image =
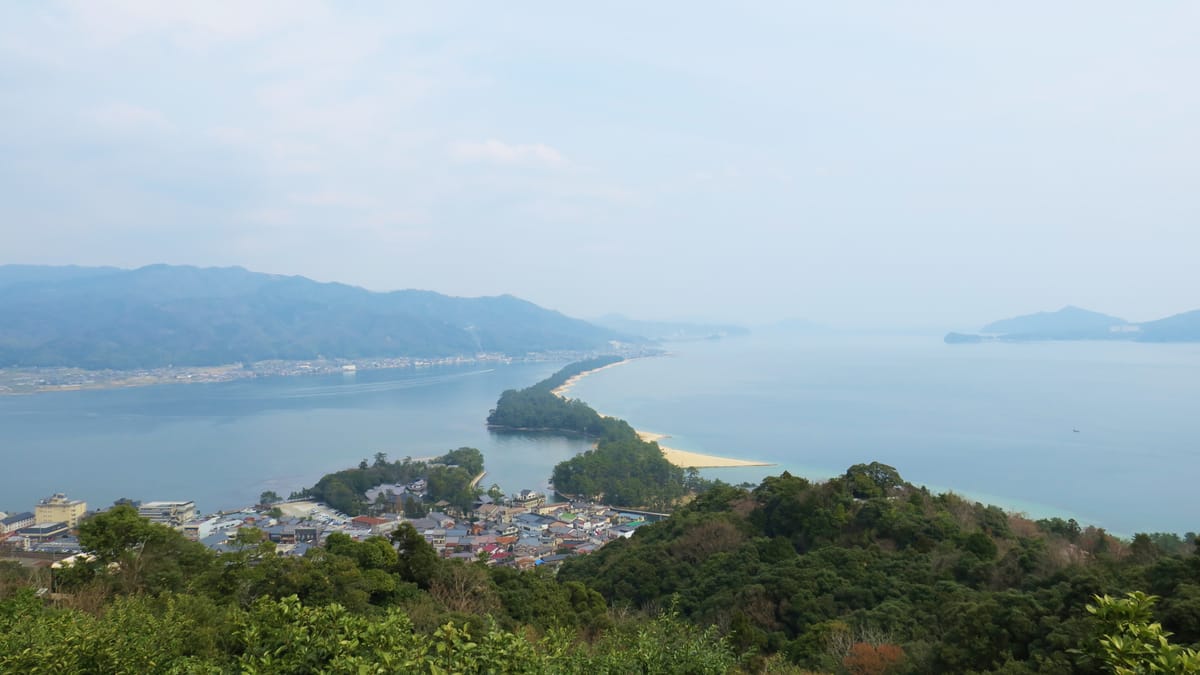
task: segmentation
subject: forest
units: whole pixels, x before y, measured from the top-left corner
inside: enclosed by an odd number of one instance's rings
[[[566,561],[558,581],[586,583],[614,607],[672,606],[696,625],[716,626],[740,654],[781,655],[788,663],[819,672],[1008,673],[1127,672],[1200,672],[1195,654],[1161,636],[1189,645],[1200,641],[1200,564],[1195,535],[1139,534],[1127,543],[1097,528],[1058,519],[1032,520],[947,493],[935,495],[906,483],[892,467],[875,463],[852,466],[843,476],[818,484],[785,473],[749,490],[717,484],[662,523],[640,529],[632,539],[616,541],[592,555]],[[1160,631],[1151,641],[1170,647],[1163,669],[1109,670],[1113,662],[1103,645],[1137,652],[1130,634],[1102,644],[1095,636],[1104,631],[1103,616],[1142,617],[1141,636]],[[866,671],[846,665],[861,657],[885,669]],[[1134,592],[1146,594],[1098,606],[1096,596],[1124,596]],[[1137,664],[1151,658],[1144,649],[1128,659]]]
[[[490,411],[487,420],[488,426],[496,429],[548,431],[596,436],[603,436],[611,431],[611,422],[582,401],[558,396],[552,392],[574,376],[622,361],[622,356],[606,355],[569,364],[545,379],[529,387],[518,390],[512,389],[504,391],[497,402],[496,408]]]
[[[496,428],[531,429],[591,436],[598,438],[596,447],[556,465],[552,475],[552,483],[558,493],[623,507],[645,507],[667,511],[691,489],[702,489],[704,482],[673,465],[664,458],[657,443],[643,441],[632,426],[623,420],[601,415],[581,400],[560,397],[552,392],[573,376],[620,361],[622,357],[606,356],[570,364],[544,380],[525,389],[504,391],[488,419],[489,425]]]
[[[1200,638],[1200,561],[1193,536],[1139,534],[1129,541],[1060,518],[1037,521],[907,484],[892,467],[874,463],[850,467],[844,475],[821,484],[783,473],[749,489],[717,484],[661,523],[648,525],[592,555],[569,560],[558,573],[445,560],[407,523],[390,536],[356,541],[337,533],[302,557],[280,555],[260,531],[245,527],[229,551],[214,552],[122,505],[81,522],[78,537],[90,555],[52,572],[0,564],[0,672],[41,673],[852,673],[1200,673],[1200,658],[1191,646]]]

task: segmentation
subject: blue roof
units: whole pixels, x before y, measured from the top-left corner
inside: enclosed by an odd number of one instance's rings
[[[31,520],[35,518],[34,514],[31,512],[24,512],[5,517],[0,523],[6,525],[27,520]]]

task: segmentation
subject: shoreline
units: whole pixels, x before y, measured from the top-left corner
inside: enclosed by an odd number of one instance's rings
[[[698,469],[709,468],[766,467],[776,465],[773,463],[740,459],[689,451],[670,447],[659,444],[660,451],[667,461],[680,468],[694,468]],[[566,395],[572,387],[585,377],[594,373],[631,362],[633,358],[627,358],[620,361],[576,374],[550,392],[560,398],[567,399]],[[660,439],[671,438],[666,434],[634,430],[642,441],[657,443]],[[598,413],[605,417],[613,417],[602,413]]]
[[[775,466],[775,463],[738,459],[689,451],[658,444],[664,457],[671,463],[682,468],[694,468],[698,469],[709,468],[766,467]],[[670,438],[669,435],[643,431],[637,431],[638,436],[644,441],[658,443],[660,439]]]
[[[613,363],[589,370],[584,371],[570,377],[562,384],[551,391],[551,394],[566,399],[566,395],[574,385],[587,376],[600,371],[618,366],[631,362],[636,357],[629,357]]]

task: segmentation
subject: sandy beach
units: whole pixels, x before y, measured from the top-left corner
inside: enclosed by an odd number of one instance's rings
[[[771,463],[730,458],[693,452],[670,447],[661,444],[660,439],[670,438],[668,435],[651,432],[638,431],[639,437],[644,441],[658,443],[663,455],[670,463],[683,468],[719,468],[765,466],[774,466]]]
[[[628,363],[633,360],[628,358],[601,367],[579,373],[569,378],[561,385],[550,392],[561,398],[566,398],[566,395],[575,384],[584,377],[591,374]]]
[[[665,458],[674,465],[685,468],[720,468],[766,466],[774,466],[771,463],[722,457],[694,452],[663,446],[660,442],[659,446]],[[584,377],[602,370],[627,363],[632,359],[626,359],[602,367],[582,372],[573,376],[551,392],[555,395],[564,398],[573,386]],[[645,442],[657,442],[670,436],[651,432],[637,431],[639,437]]]

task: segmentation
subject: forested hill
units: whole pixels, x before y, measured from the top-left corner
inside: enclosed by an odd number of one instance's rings
[[[587,583],[617,607],[673,606],[696,624],[721,626],[737,650],[782,655],[791,663],[817,672],[928,673],[1105,673],[1095,641],[1099,623],[1085,607],[1099,595],[1140,591],[1160,596],[1155,611],[1130,612],[1127,621],[1159,621],[1181,645],[1200,642],[1200,561],[1192,535],[1139,534],[1130,541],[1119,540],[1099,529],[1056,518],[1034,521],[949,494],[936,495],[906,483],[892,467],[873,463],[853,466],[842,476],[819,485],[788,474],[767,478],[754,490],[717,485],[663,522],[639,528],[632,539],[615,541],[592,555],[566,561],[559,574],[559,581]],[[1141,665],[1157,652],[1131,640],[1122,643],[1130,663]],[[1198,673],[1181,665],[1152,672]],[[1200,665],[1194,653],[1188,663]]]
[[[510,296],[461,298],[416,289],[381,293],[336,283],[320,283],[303,277],[262,274],[239,268],[204,268],[158,265],[132,270],[104,268],[0,266],[0,366],[74,366],[93,369],[215,365],[276,359],[301,360],[317,358],[434,357],[487,352],[514,354],[554,350],[587,350],[610,347],[612,342],[637,340]]]

